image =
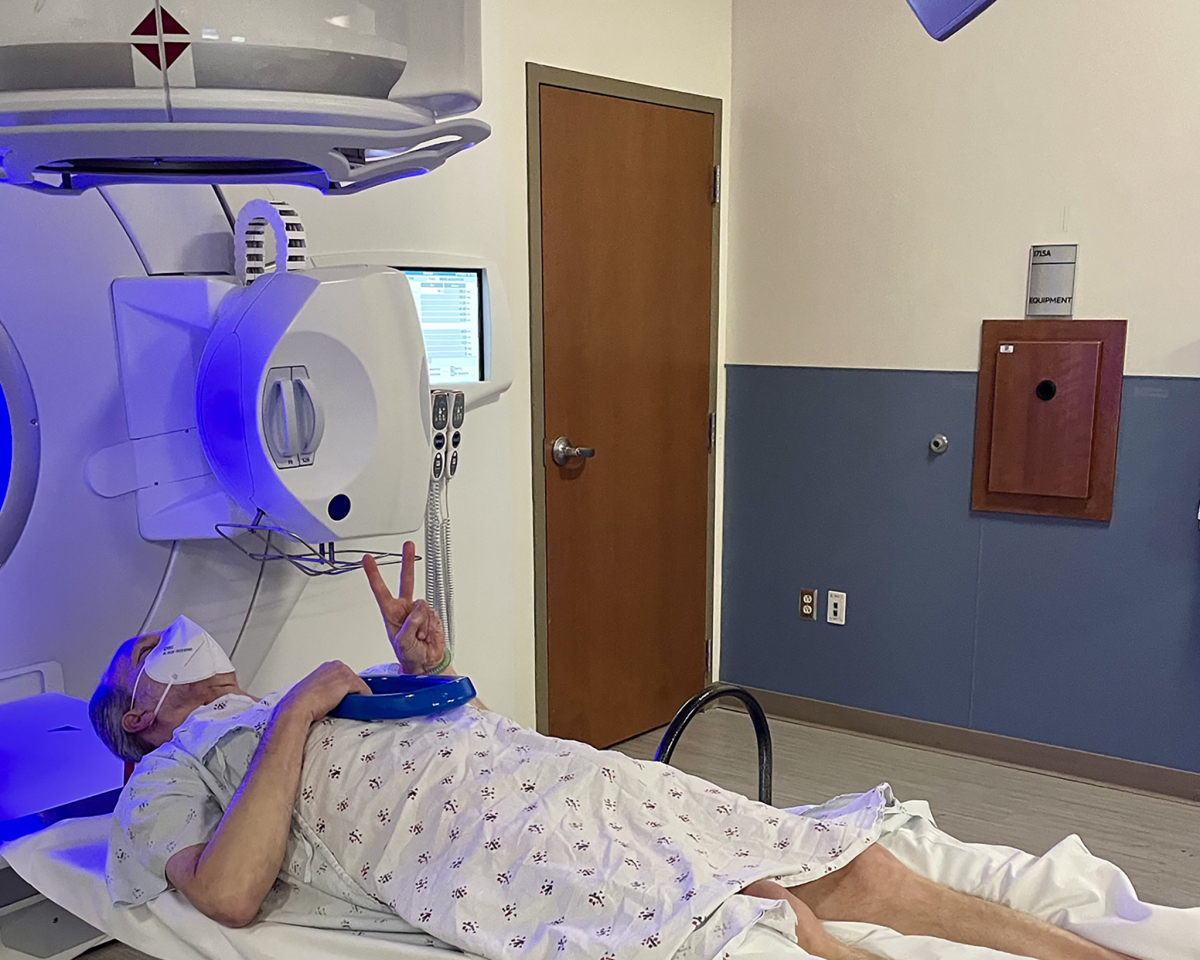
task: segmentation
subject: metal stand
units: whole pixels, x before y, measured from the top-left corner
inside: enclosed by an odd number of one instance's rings
[[[772,789],[773,757],[771,736],[766,716],[756,698],[746,689],[737,685],[719,683],[710,686],[690,699],[681,707],[667,729],[654,758],[658,762],[669,763],[681,737],[691,720],[712,702],[724,698],[738,699],[745,707],[753,723],[757,742],[759,770],[759,801],[766,804],[772,804]]]

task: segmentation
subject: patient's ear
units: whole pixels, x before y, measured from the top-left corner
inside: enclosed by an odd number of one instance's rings
[[[124,731],[131,734],[139,734],[153,725],[155,718],[154,714],[148,710],[130,710],[123,715],[121,724]]]

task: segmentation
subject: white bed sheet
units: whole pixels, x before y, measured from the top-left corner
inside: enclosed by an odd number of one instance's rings
[[[454,951],[408,943],[388,935],[350,933],[271,922],[257,923],[242,929],[225,928],[201,914],[176,892],[166,892],[143,906],[115,908],[111,902],[105,882],[105,864],[112,817],[104,816],[64,821],[22,839],[0,846],[0,854],[19,875],[45,896],[98,929],[135,948],[163,960],[328,960],[333,956],[349,960],[437,960],[466,956]]]
[[[909,802],[888,816],[880,842],[911,868],[950,887],[1022,910],[1141,960],[1200,960],[1200,908],[1178,909],[1145,904],[1138,899],[1130,881],[1118,868],[1091,855],[1078,837],[1069,837],[1041,858],[1011,848],[963,843],[937,829],[925,803]],[[63,822],[0,848],[0,854],[29,883],[64,908],[117,939],[162,960],[323,960],[333,955],[348,960],[446,960],[447,950],[418,945],[385,935],[363,935],[265,922],[240,930],[224,928],[201,915],[176,893],[168,893],[141,907],[115,909],[110,902],[103,877],[110,818],[98,817]],[[905,937],[887,929],[864,924],[827,924],[834,935],[889,960],[1012,960],[1009,954],[922,937]],[[807,960],[810,955],[775,931],[757,926],[728,952],[729,960]]]

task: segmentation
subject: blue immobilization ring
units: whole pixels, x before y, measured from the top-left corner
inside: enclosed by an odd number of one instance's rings
[[[393,720],[440,714],[464,705],[476,697],[476,691],[468,677],[415,676],[368,676],[363,678],[372,691],[372,695],[348,694],[329,715],[338,718],[366,721]]]

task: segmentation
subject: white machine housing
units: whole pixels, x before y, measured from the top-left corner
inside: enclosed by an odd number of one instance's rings
[[[226,297],[200,362],[196,384],[196,408],[200,439],[212,472],[245,513],[263,513],[274,523],[312,543],[417,531],[423,523],[427,489],[424,467],[430,456],[428,369],[420,326],[406,279],[400,273],[378,267],[348,266],[269,275]]]
[[[332,267],[356,264],[378,265],[398,271],[417,269],[444,270],[478,270],[482,272],[483,348],[483,379],[437,384],[437,388],[457,391],[464,394],[468,411],[496,399],[511,387],[513,378],[512,324],[503,277],[496,263],[484,258],[440,252],[405,250],[375,251],[314,255],[309,258],[317,267]]]
[[[266,275],[247,288],[226,277],[163,277],[118,279],[112,289],[129,441],[97,450],[88,460],[86,478],[93,492],[109,499],[136,492],[139,529],[147,540],[216,539],[218,525],[251,523],[258,515],[311,543],[415,531],[421,527],[425,502],[424,474],[411,468],[429,458],[428,377],[423,340],[409,288],[402,274],[382,268],[346,267]],[[349,499],[350,510],[334,520],[329,505],[337,496]]]
[[[413,397],[428,398],[427,364],[415,307],[403,269],[476,270],[482,272],[483,380],[438,385],[463,392],[469,410],[498,397],[513,383],[511,320],[502,276],[496,264],[480,258],[426,251],[399,250],[313,256],[314,270],[267,275],[245,288],[229,276],[158,276],[115,280],[112,295],[128,440],[93,451],[84,472],[92,492],[109,499],[135,494],[140,534],[149,541],[216,539],[218,525],[251,524],[259,512],[311,544],[420,529],[426,489],[406,467],[429,454],[428,408],[414,406]],[[366,445],[346,460],[347,445],[354,448],[372,430],[392,438],[364,462]],[[341,494],[350,499],[352,512],[338,521],[329,516],[330,501]],[[354,492],[380,477],[386,496]],[[218,433],[235,423],[239,441],[232,449]],[[370,374],[358,387],[349,373],[356,363]],[[365,471],[351,485],[347,464],[355,462]],[[236,401],[217,400],[219,378]],[[126,219],[136,219],[137,205],[129,201],[121,208]],[[307,345],[301,357],[291,345],[302,331]],[[280,449],[290,423],[293,451]],[[241,373],[231,372],[236,343]],[[130,186],[130,191],[171,189]],[[345,405],[330,392],[344,391]]]
[[[453,119],[478,108],[482,100],[480,0],[253,0],[44,0],[6,5],[0,44],[0,179],[28,186],[74,190],[121,181],[304,183],[329,192],[349,192],[385,181],[426,172],[489,135],[489,126],[475,119]]]

